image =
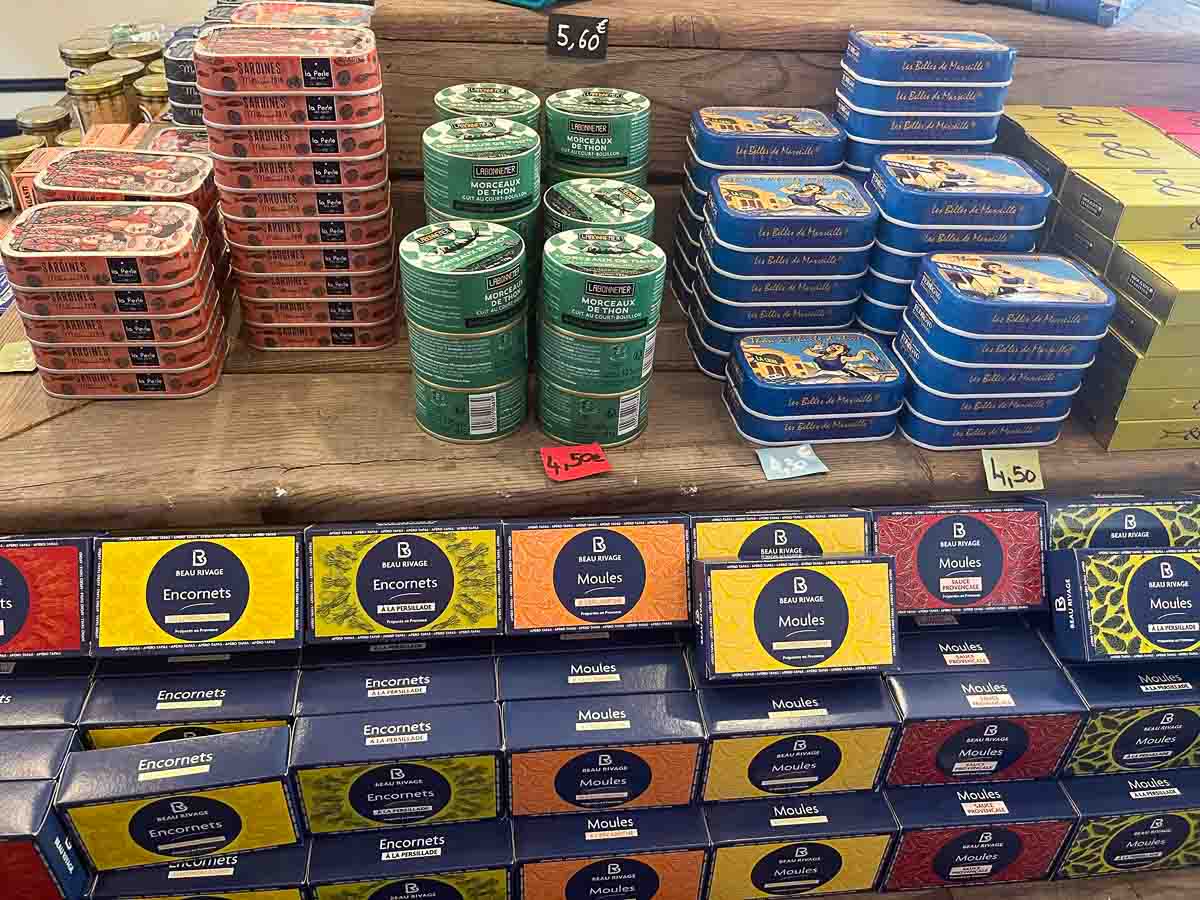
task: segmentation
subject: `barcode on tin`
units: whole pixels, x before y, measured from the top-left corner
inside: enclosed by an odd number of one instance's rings
[[[640,393],[632,393],[621,398],[619,407],[618,416],[617,435],[623,435],[631,432],[637,429],[640,416]]]
[[[498,430],[498,412],[496,391],[484,394],[472,394],[469,398],[469,429],[472,436],[491,434]]]
[[[641,374],[642,379],[646,378],[653,368],[656,343],[656,329],[645,338],[643,364]]]

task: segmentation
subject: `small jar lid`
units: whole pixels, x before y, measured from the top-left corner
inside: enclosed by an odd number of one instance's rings
[[[70,121],[70,112],[61,106],[53,105],[41,105],[32,107],[19,111],[16,116],[17,125],[21,129],[51,128]]]
[[[59,54],[65,60],[83,63],[90,63],[99,61],[107,58],[112,48],[111,41],[101,37],[84,35],[70,39],[59,44]]]
[[[148,74],[165,75],[165,61],[161,58],[157,58],[150,61],[145,67]]]
[[[22,159],[37,149],[46,146],[45,138],[34,135],[17,135],[5,138],[0,138],[0,160],[7,160]]]
[[[164,48],[162,42],[152,41],[143,41],[141,42],[129,42],[118,44],[112,47],[109,53],[114,59],[134,59],[147,62],[152,59],[162,55]]]
[[[138,95],[151,98],[168,98],[168,85],[165,75],[150,74],[139,78],[134,84],[134,88]]]
[[[60,133],[56,138],[56,142],[59,147],[70,148],[81,146],[82,138],[82,131],[79,129],[70,129]]]
[[[114,76],[121,78],[125,86],[130,85],[145,74],[146,68],[142,63],[135,59],[108,59],[90,66],[87,74]]]
[[[124,88],[124,83],[122,77],[106,74],[85,74],[73,77],[67,81],[66,88],[69,95],[83,97],[97,96],[122,92]]]

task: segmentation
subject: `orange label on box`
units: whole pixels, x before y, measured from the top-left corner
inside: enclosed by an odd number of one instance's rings
[[[706,853],[702,849],[675,852],[636,854],[611,858],[583,859],[530,863],[523,865],[521,879],[522,895],[530,900],[610,897],[643,900],[698,900]]]
[[[686,526],[682,518],[650,522],[599,522],[582,526],[516,525],[509,530],[510,612],[512,626],[515,631],[546,631],[578,629],[590,626],[609,628],[633,625],[686,625],[689,621],[687,574]]]
[[[582,749],[534,751],[513,754],[510,764],[511,814],[520,816],[602,810],[684,805],[691,803],[697,772],[700,744],[667,744],[663,745],[627,745]]]

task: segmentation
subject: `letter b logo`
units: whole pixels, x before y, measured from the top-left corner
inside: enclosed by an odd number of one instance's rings
[[[981,833],[979,840],[980,843],[990,843],[993,838],[993,833],[985,831]]]
[[[391,769],[390,774],[391,781],[403,781],[405,778],[404,768],[396,767]]]
[[[1159,829],[1163,827],[1164,823],[1164,819],[1160,818],[1155,818],[1151,824],[1151,829]]]
[[[1130,513],[1124,516],[1124,526],[1125,530],[1133,530],[1136,526],[1136,519],[1135,515]]]
[[[593,536],[592,540],[593,550],[594,553],[599,554],[606,552],[606,539],[602,536]]]
[[[1160,569],[1161,577],[1165,579],[1174,578],[1173,568],[1170,562],[1165,561],[1160,563]]]
[[[598,764],[601,766],[610,766],[612,763],[612,758],[610,754],[605,753],[601,753],[598,758]]]
[[[783,529],[775,529],[774,534],[774,542],[776,546],[783,546],[787,544],[787,532]]]
[[[793,751],[796,752],[800,752],[805,751],[807,747],[807,743],[806,739],[799,739],[794,742]]]
[[[400,541],[397,545],[397,557],[400,559],[409,559],[412,555],[411,543],[407,541]]]
[[[408,895],[419,893],[420,889],[419,885],[411,882],[407,882],[405,886],[405,893]]]
[[[203,567],[207,565],[207,555],[205,549],[192,549],[192,563],[193,567]]]
[[[953,536],[957,539],[963,539],[966,535],[965,524],[960,522],[953,522]]]
[[[170,804],[171,813],[180,814],[185,812],[189,809],[185,803],[178,801],[172,801]]]
[[[616,875],[621,873],[621,868],[619,863],[609,863],[607,869],[608,875]]]
[[[803,576],[795,576],[794,579],[793,591],[797,594],[804,594],[808,592],[806,578]]]
[[[1160,725],[1167,725],[1173,723],[1174,717],[1174,712],[1168,712],[1163,715]]]
[[[984,737],[993,737],[997,735],[998,731],[998,726],[994,725],[989,725],[985,727]]]

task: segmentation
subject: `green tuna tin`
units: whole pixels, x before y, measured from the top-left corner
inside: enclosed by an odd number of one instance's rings
[[[656,325],[659,319],[666,269],[666,255],[650,240],[610,229],[581,229],[561,232],[548,239],[544,246],[543,267],[542,315],[549,323],[572,331],[596,334],[632,336]]]
[[[435,94],[434,101],[438,121],[461,117],[499,117],[519,122],[537,131],[540,124],[541,102],[537,95],[523,88],[511,85],[489,82],[476,82],[456,85],[442,89]]]
[[[409,324],[410,355],[413,371],[434,383],[456,388],[480,388],[505,382],[524,375],[528,368],[527,345],[528,317],[521,310],[514,319],[495,329],[469,334],[449,333],[431,330],[414,323]]]
[[[627,170],[600,170],[580,171],[552,166],[548,166],[545,175],[545,185],[551,186],[572,180],[597,177],[633,185],[645,189],[648,183],[648,166],[642,166]]]
[[[562,231],[584,228],[607,228],[637,235],[649,239],[652,235],[655,218],[655,202],[650,194],[638,186],[606,178],[582,178],[561,182],[547,188],[543,198],[544,221],[544,235],[547,239]]]
[[[595,442],[605,447],[615,447],[631,442],[644,432],[648,419],[650,378],[629,392],[606,394],[587,393],[571,390],[543,376],[538,379],[538,411],[544,433],[554,440],[569,444],[585,444]]]
[[[539,372],[561,386],[584,393],[610,394],[635,390],[650,376],[653,367],[656,338],[656,327],[630,337],[601,337],[580,334],[544,323],[539,336]]]
[[[524,242],[516,232],[500,224],[484,221],[450,220],[421,227],[407,235],[400,244],[399,255],[402,272],[402,287],[408,321],[437,331],[459,333],[489,329],[509,320],[524,305],[526,293]]]
[[[438,122],[428,127],[423,134],[423,158],[426,199],[432,206],[467,217],[479,214],[494,216],[515,215],[537,207],[540,201],[540,179],[541,157],[539,134],[531,127],[508,119],[487,117],[461,117]]]
[[[429,434],[441,440],[458,443],[483,443],[509,436],[518,430],[524,421],[527,409],[526,373],[521,373],[518,377],[506,382],[479,389],[452,388],[430,382],[415,373],[412,378],[414,393],[414,409],[418,425]]]
[[[536,207],[526,212],[515,216],[506,217],[476,216],[474,221],[486,221],[505,226],[518,233],[525,243],[527,256],[532,256],[544,240],[539,229],[541,213],[541,209]],[[425,208],[427,223],[445,222],[460,219],[460,215],[442,210],[426,201]]]
[[[629,170],[644,166],[648,162],[651,130],[650,101],[641,94],[616,88],[593,87],[563,90],[549,96],[544,104],[549,165],[558,168],[585,172]]]

